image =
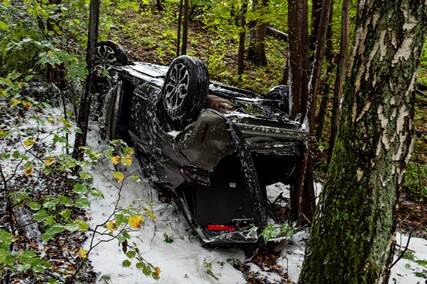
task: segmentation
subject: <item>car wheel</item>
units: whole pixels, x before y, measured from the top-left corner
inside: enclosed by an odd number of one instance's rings
[[[98,43],[96,50],[95,65],[95,69],[108,70],[111,66],[118,65],[124,65],[128,64],[128,59],[125,51],[122,46],[110,40]]]
[[[208,89],[208,82],[209,84],[207,69],[204,63],[199,59],[184,55],[176,58],[170,65],[165,78],[165,82],[162,91],[162,98],[164,109],[173,122],[176,130],[180,130],[197,118],[206,100]]]
[[[289,86],[285,85],[279,85],[270,89],[266,95],[265,94],[265,99],[264,104],[270,106],[275,107],[289,114],[291,113],[291,99],[289,93]]]

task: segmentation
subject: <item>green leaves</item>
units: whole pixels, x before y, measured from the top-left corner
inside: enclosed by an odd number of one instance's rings
[[[261,235],[266,243],[271,240],[277,238],[284,238],[291,239],[294,233],[294,229],[293,225],[292,227],[286,224],[268,224],[267,227],[266,227],[262,230]]]
[[[76,221],[65,224],[61,224],[57,223],[47,228],[41,237],[43,241],[47,241],[59,234],[65,231],[73,232],[78,231],[87,231],[88,229],[88,223],[82,220],[74,220]]]
[[[122,262],[122,266],[125,267],[130,267],[131,266],[131,262],[129,260],[125,260]]]
[[[75,184],[73,188],[73,192],[80,195],[83,195],[88,193],[88,188],[86,186],[79,183]]]
[[[9,249],[9,245],[12,243],[13,239],[13,235],[7,231],[0,228],[0,248],[7,249]],[[0,262],[1,264],[1,260]]]
[[[8,26],[5,22],[1,21],[0,22],[0,30],[8,31],[9,27]]]

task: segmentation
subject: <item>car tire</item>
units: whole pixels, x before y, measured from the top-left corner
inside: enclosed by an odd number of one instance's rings
[[[265,94],[265,99],[264,104],[275,107],[289,114],[291,113],[291,100],[289,92],[289,86],[285,85],[279,85],[270,89],[266,95]]]
[[[199,59],[192,57],[183,55],[173,60],[167,72],[161,94],[163,106],[167,114],[172,121],[175,130],[181,130],[188,124],[196,120],[205,103],[207,97],[209,80],[206,65]]]
[[[128,59],[125,51],[123,47],[113,41],[109,40],[102,42],[98,43],[96,50],[95,59],[95,69],[107,70],[116,65],[124,65],[128,64]]]
[[[106,136],[110,140],[119,138],[119,120],[122,107],[123,99],[122,81],[118,80],[114,86],[110,89],[106,96],[102,112],[103,113],[104,131],[106,132]]]

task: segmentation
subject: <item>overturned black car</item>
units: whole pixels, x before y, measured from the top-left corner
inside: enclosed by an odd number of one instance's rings
[[[266,186],[278,183],[292,186],[295,182],[299,158],[308,132],[302,128],[300,121],[290,116],[290,102],[287,86],[275,86],[263,97],[248,91],[228,86],[209,80],[206,67],[199,59],[187,56],[177,57],[168,67],[139,62],[129,63],[123,50],[119,45],[109,41],[98,44],[97,52],[97,66],[109,70],[109,77],[98,76],[96,91],[100,94],[102,111],[102,126],[109,139],[121,138],[134,147],[145,174],[157,188],[167,191],[175,196],[190,226],[197,234],[205,245],[248,247],[260,244],[258,232],[253,227],[263,228],[270,222],[278,221],[283,222],[282,207],[289,203],[289,198],[284,198],[282,190],[270,192]]]

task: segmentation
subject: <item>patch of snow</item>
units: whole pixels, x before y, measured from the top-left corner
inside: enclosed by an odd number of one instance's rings
[[[414,261],[416,260],[427,261],[427,240],[419,238],[411,238],[409,243],[408,250],[409,254],[413,255],[414,259],[402,258],[392,267],[389,284],[413,284],[417,283],[421,284],[426,283],[427,279],[425,278],[417,277],[414,273],[424,273],[424,275],[427,275],[427,268],[423,268]],[[396,237],[397,247],[397,255],[394,256],[394,262],[406,246],[409,237],[408,236],[397,233]]]

